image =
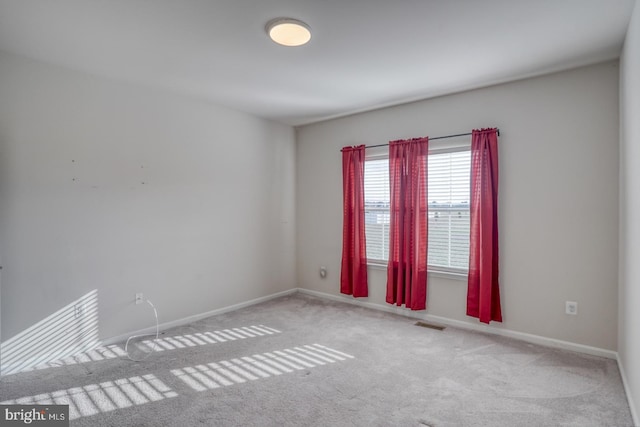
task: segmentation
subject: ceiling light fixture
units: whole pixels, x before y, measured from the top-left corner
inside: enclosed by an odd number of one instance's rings
[[[277,18],[268,22],[266,26],[266,30],[270,38],[277,43],[286,46],[300,46],[308,43],[311,38],[310,28],[305,22],[290,18]]]

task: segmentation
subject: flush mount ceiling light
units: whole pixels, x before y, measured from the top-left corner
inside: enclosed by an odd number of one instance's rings
[[[272,40],[277,43],[286,46],[300,46],[308,43],[311,38],[310,28],[306,23],[292,18],[277,18],[268,22],[266,26],[266,30]]]

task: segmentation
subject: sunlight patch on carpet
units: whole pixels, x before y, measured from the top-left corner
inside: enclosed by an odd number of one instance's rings
[[[195,391],[202,391],[253,381],[296,371],[348,360],[355,357],[319,344],[312,344],[258,354],[211,363],[170,370],[173,374]]]
[[[245,327],[231,328],[207,332],[161,337],[157,339],[146,339],[135,344],[136,349],[143,354],[171,350],[222,343],[230,341],[267,336],[282,333],[278,330],[264,325],[254,325]],[[54,360],[21,370],[23,372],[33,370],[39,370],[113,359],[127,356],[123,348],[117,345],[111,345],[97,347],[88,351],[60,359]]]
[[[144,340],[137,344],[140,350],[146,352],[172,350],[220,343],[242,339],[253,338],[281,333],[279,330],[262,325],[226,329],[209,332],[170,336],[149,340]]]
[[[142,375],[83,386],[4,401],[0,404],[49,405],[69,405],[69,416],[71,420],[83,417],[144,404],[178,396],[175,392],[153,374]]]

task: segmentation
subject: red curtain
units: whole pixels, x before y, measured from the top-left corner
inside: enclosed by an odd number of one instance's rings
[[[392,304],[403,305],[413,310],[426,310],[427,276],[427,243],[428,221],[427,186],[428,154],[428,137],[397,141],[393,141],[389,143],[390,215],[389,259],[387,271],[387,288],[386,301]]]
[[[474,317],[487,324],[491,321],[502,321],[499,290],[498,271],[498,148],[497,129],[483,129],[472,131],[471,164],[471,194],[470,205],[471,213],[470,236],[470,252],[467,299],[467,315]]]
[[[342,148],[343,166],[343,245],[341,269],[341,292],[356,297],[367,297],[368,293],[364,206],[364,178],[365,146],[361,145],[357,147],[346,147]]]

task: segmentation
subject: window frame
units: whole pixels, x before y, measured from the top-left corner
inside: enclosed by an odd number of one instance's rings
[[[432,265],[428,264],[427,269],[428,273],[433,276],[459,280],[466,280],[468,276],[468,266],[466,269],[458,268],[454,268]],[[470,141],[463,144],[441,144],[445,146],[434,148],[430,148],[428,155],[443,154],[468,151],[472,151]],[[372,160],[380,160],[389,159],[388,149],[384,151],[375,149],[365,155],[365,162]],[[370,259],[367,255],[367,266],[376,269],[387,269],[388,260]],[[385,211],[389,212],[389,208]]]

